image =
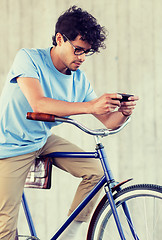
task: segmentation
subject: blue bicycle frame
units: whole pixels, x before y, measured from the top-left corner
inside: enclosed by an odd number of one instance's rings
[[[126,240],[123,231],[119,218],[113,197],[112,192],[112,188],[114,188],[117,184],[115,181],[110,168],[106,155],[104,148],[100,141],[98,136],[105,136],[119,132],[129,121],[129,119],[121,126],[115,130],[103,130],[105,129],[97,130],[91,130],[86,128],[72,119],[68,118],[62,118],[47,114],[28,113],[27,118],[32,120],[47,121],[54,121],[67,122],[75,125],[85,132],[89,134],[94,135],[96,140],[96,152],[61,152],[51,153],[45,156],[48,156],[54,158],[96,158],[100,159],[104,171],[104,175],[95,187],[91,191],[87,196],[79,205],[68,218],[65,222],[54,235],[50,240],[56,240],[69,225],[90,201],[101,188],[106,184],[107,187],[105,187],[106,194],[111,207],[112,211],[121,240]],[[32,236],[38,239],[31,216],[27,203],[24,193],[22,199],[24,209],[30,230]],[[139,240],[138,236],[136,235],[129,211],[126,203],[122,203],[123,210],[126,216],[127,221],[132,233],[133,239]],[[119,191],[121,187],[116,187],[115,190]]]
[[[97,144],[96,152],[59,152],[53,153],[46,155],[55,158],[63,158],[61,157],[68,158],[99,158],[103,167],[105,175],[101,179],[98,183],[91,191],[87,196],[74,211],[68,218],[66,221],[55,234],[51,239],[52,240],[53,240],[57,239],[68,226],[89,202],[95,195],[104,185],[104,184],[108,183],[109,187],[111,182],[111,187],[115,186],[115,181],[112,174],[110,167],[108,163],[104,148],[101,143]],[[106,193],[113,212],[113,213],[119,233],[122,240],[126,240],[125,238],[117,212],[113,198],[111,190],[111,188],[107,188],[109,189]],[[24,193],[23,196],[22,200],[24,209],[29,227],[32,236],[37,237],[36,231],[34,227],[34,226],[27,202]],[[127,217],[131,223],[131,219],[127,208],[127,213],[125,210],[125,213]],[[132,228],[132,224],[130,227]]]

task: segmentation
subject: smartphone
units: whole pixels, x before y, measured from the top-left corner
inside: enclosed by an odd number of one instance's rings
[[[115,100],[119,100],[120,102],[124,102],[129,101],[128,98],[132,96],[133,96],[135,95],[121,93],[117,93],[121,95],[122,95],[122,99],[113,99]]]

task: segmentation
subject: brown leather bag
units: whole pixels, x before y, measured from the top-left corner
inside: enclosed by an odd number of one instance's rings
[[[46,189],[50,189],[51,187],[52,166],[52,158],[48,157],[39,157],[41,158],[36,158],[34,163],[32,165],[27,176],[24,188],[29,188]]]

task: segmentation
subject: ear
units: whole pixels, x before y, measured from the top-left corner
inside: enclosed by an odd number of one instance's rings
[[[57,46],[61,46],[64,41],[63,36],[62,37],[61,33],[57,33],[56,36],[56,40]]]

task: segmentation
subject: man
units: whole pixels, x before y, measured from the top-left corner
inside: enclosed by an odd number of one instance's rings
[[[31,165],[36,157],[55,151],[81,151],[78,147],[59,137],[51,134],[50,129],[56,124],[26,120],[26,113],[30,111],[54,114],[60,116],[67,116],[81,114],[92,114],[104,124],[108,128],[114,129],[123,123],[131,115],[136,103],[137,97],[130,97],[128,102],[120,103],[121,95],[117,94],[105,94],[98,98],[84,74],[79,68],[85,60],[87,56],[99,51],[100,46],[104,48],[104,41],[106,38],[104,28],[99,25],[93,16],[79,8],[73,6],[60,16],[56,24],[55,34],[53,37],[53,47],[45,49],[21,49],[16,56],[8,76],[0,101],[0,189],[0,239],[7,240],[15,238],[18,213],[25,180]],[[100,162],[92,159],[55,159],[55,165],[77,177],[83,178],[82,179],[69,212],[69,215],[99,180],[103,174]],[[94,205],[96,201],[95,197],[75,220],[67,232],[63,235],[61,239],[73,239],[77,229],[83,221],[87,221]]]

